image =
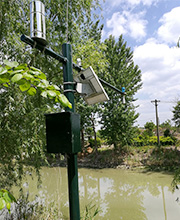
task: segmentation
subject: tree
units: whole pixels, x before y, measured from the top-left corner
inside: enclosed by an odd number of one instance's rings
[[[178,128],[180,128],[180,102],[179,100],[174,108],[173,106],[173,110],[172,113],[173,111],[173,116],[172,120],[175,122],[175,126]]]
[[[15,177],[20,177],[20,180],[23,173],[23,162],[28,160],[33,161],[37,171],[43,158],[45,161],[45,155],[43,146],[45,146],[45,133],[44,131],[42,110],[47,110],[48,104],[42,99],[45,98],[55,99],[55,102],[63,104],[62,106],[71,108],[72,106],[64,95],[60,94],[58,86],[52,84],[50,85],[46,78],[45,74],[33,67],[29,67],[25,64],[20,65],[16,62],[10,62],[5,60],[3,66],[0,66],[0,85],[2,88],[0,91],[1,95],[0,116],[0,131],[1,149],[0,147],[1,163],[5,165],[0,169],[1,179],[0,187],[6,185],[17,184],[21,182]],[[33,99],[25,95],[33,96],[37,94],[37,98]],[[23,93],[19,93],[20,89]]]
[[[30,0],[14,0],[10,1],[0,1],[0,21],[1,19],[0,28],[1,31],[0,36],[0,42],[1,48],[0,65],[4,59],[16,61],[20,63],[26,63],[30,65],[34,66],[42,70],[42,72],[46,73],[48,80],[53,83],[57,83],[62,84],[62,64],[55,60],[50,57],[44,55],[36,49],[32,49],[27,45],[20,40],[20,36],[23,34],[30,35],[29,20],[30,16],[29,11],[29,6]],[[68,2],[68,22],[67,19],[66,13],[67,5],[67,1],[59,0],[44,0],[43,2],[46,8],[46,37],[49,44],[48,46],[58,53],[61,53],[61,47],[62,43],[69,41],[74,47],[78,39],[80,39],[82,33],[80,30],[84,25],[88,29],[89,26],[92,26],[91,21],[92,9],[99,7],[99,1],[89,0],[85,1],[81,0],[77,1],[78,0],[70,1]],[[67,28],[67,21],[69,26]]]
[[[169,128],[168,128],[166,129],[165,129],[164,133],[164,137],[171,137],[172,136]]]
[[[98,149],[97,142],[97,137],[95,128],[96,124],[96,119],[100,110],[98,105],[97,104],[92,106],[93,105],[87,105],[84,101],[80,100],[82,101],[77,102],[76,107],[77,111],[80,113],[81,117],[81,132],[82,148],[84,148],[85,138],[88,134],[89,128],[93,129],[92,130],[93,135],[95,144],[95,149],[97,153],[97,147]]]
[[[0,66],[0,84],[6,89],[14,83],[16,83],[19,87],[19,89],[23,92],[27,92],[27,94],[32,95],[36,95],[38,88],[42,97],[47,98],[55,99],[55,102],[59,102],[62,106],[72,108],[72,105],[64,95],[59,92],[60,88],[56,85],[51,84],[47,81],[46,76],[45,74],[38,69],[33,67],[28,67],[27,64],[21,64],[20,66],[18,62],[9,62],[8,60],[4,60],[4,65]],[[2,92],[3,93],[4,89]]]
[[[87,68],[91,65],[96,74],[99,75],[106,69],[106,65],[107,61],[105,56],[103,52],[106,48],[105,44],[101,42],[101,34],[103,26],[101,25],[99,28],[99,19],[95,24],[91,22],[90,22],[88,30],[85,25],[80,31],[81,31],[81,38],[78,38],[73,51],[74,51],[74,59],[75,61],[78,57],[79,58],[81,59],[83,68]],[[78,112],[81,116],[81,129],[82,147],[84,147],[85,137],[88,133],[87,130],[92,127],[95,145],[95,149],[97,150],[96,137],[96,132],[95,128],[96,124],[96,118],[101,110],[100,105],[87,105],[83,99],[78,96],[76,96],[76,112]]]
[[[146,122],[146,124],[144,126],[145,130],[146,129],[144,133],[148,135],[149,136],[153,136],[153,129],[155,128],[155,124],[151,121],[152,122]]]
[[[1,116],[0,121],[0,139],[1,143],[0,154],[0,163],[4,165],[0,168],[1,180],[1,187],[18,183],[21,179],[23,175],[23,163],[29,163],[36,168],[37,174],[42,161],[46,161],[45,152],[45,132],[44,113],[57,112],[62,111],[62,107],[57,104],[55,107],[53,99],[46,100],[41,96],[41,92],[37,90],[37,95],[34,97],[27,96],[26,91],[22,93],[19,89],[19,85],[13,85],[8,88],[4,88],[4,86],[0,85],[0,112]],[[49,57],[44,55],[37,50],[28,46],[19,39],[22,34],[30,35],[29,30],[29,6],[30,0],[14,0],[10,1],[0,1],[0,30],[0,43],[1,47],[0,58],[0,65],[5,58],[11,61],[16,61],[20,63],[26,63],[28,67],[32,65],[42,70],[46,75],[47,79],[51,85],[57,84],[61,85],[63,80],[62,75],[62,64],[55,60]],[[78,31],[86,24],[87,29],[91,22],[91,9],[98,6],[98,1],[89,0],[85,1],[69,1],[68,32],[67,34],[66,13],[66,2],[57,0],[44,0],[47,14],[46,20],[47,28],[47,39],[51,48],[61,54],[61,44],[67,40],[67,36],[70,43],[75,47],[76,39],[80,38],[81,32]],[[28,88],[29,83],[25,84]],[[63,92],[61,88],[59,92]]]
[[[167,120],[161,124],[160,123],[160,127],[165,129],[165,128],[169,129],[173,129],[172,128],[171,120],[169,119]]]
[[[134,97],[135,93],[140,89],[142,85],[141,80],[141,72],[138,66],[134,64],[133,59],[133,54],[130,49],[126,44],[123,39],[122,34],[116,43],[114,36],[111,36],[105,41],[106,49],[104,53],[107,60],[107,66],[106,70],[102,72],[102,77],[107,81],[118,88],[125,87],[126,89],[126,102],[124,105],[122,102],[122,95],[118,94],[114,91],[106,88],[110,100],[102,105],[103,110],[101,115],[102,119],[101,118],[102,128],[102,132],[101,132],[105,139],[107,139],[109,144],[114,144],[114,147],[123,146],[127,144],[130,144],[134,134],[135,129],[133,125],[139,115],[135,112],[136,106],[133,105]]]

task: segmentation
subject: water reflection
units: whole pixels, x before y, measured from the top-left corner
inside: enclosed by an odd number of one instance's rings
[[[100,170],[84,169],[79,169],[79,184],[80,204],[82,212],[86,204],[91,202],[99,207],[101,211],[97,219],[116,220],[120,219],[127,220],[180,220],[180,205],[175,201],[178,196],[178,190],[172,195],[171,186],[172,176],[158,173],[146,173],[134,172],[126,170],[104,169]],[[66,168],[43,168],[41,172],[42,178],[42,186],[38,192],[35,183],[29,177],[25,180],[29,183],[29,191],[32,199],[36,195],[45,200],[47,204],[54,200],[57,201],[60,209],[63,213],[65,219],[68,219],[68,202],[67,179],[67,172]]]

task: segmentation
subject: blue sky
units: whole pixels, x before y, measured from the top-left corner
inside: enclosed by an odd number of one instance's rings
[[[175,103],[180,97],[180,48],[176,47],[178,39],[180,36],[180,0],[107,0],[101,3],[103,19],[102,22],[104,24],[103,39],[107,38],[111,34],[118,38],[121,33],[124,39],[131,48],[134,53],[134,62],[138,65],[142,72],[143,87],[137,94],[138,101],[135,103],[139,105],[136,111],[141,114],[136,124],[143,126],[146,122],[152,120],[155,124],[155,108],[151,102],[151,100],[157,99],[161,101],[158,106],[159,121],[162,123],[168,119],[172,119],[172,110]]]

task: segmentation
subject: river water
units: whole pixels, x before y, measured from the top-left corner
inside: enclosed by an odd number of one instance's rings
[[[100,212],[96,218],[98,220],[104,219],[105,220],[116,220],[120,219],[127,220],[180,220],[180,204],[177,200],[180,195],[180,191],[176,190],[173,194],[172,191],[171,184],[173,176],[168,174],[148,172],[142,172],[117,169],[81,169],[79,171],[79,189],[81,213],[85,210],[85,206],[89,204],[94,205],[99,208]],[[59,209],[63,214],[65,219],[69,219],[68,198],[67,169],[58,167],[52,168],[43,167],[41,171],[42,179],[42,184],[40,189],[37,189],[36,184],[36,178],[33,179],[29,177],[25,180],[24,188],[29,191],[30,198],[35,198],[36,195],[47,204],[49,204],[54,201],[57,201]]]

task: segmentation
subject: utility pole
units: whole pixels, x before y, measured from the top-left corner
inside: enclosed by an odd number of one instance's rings
[[[153,102],[152,100],[151,103],[155,103],[155,108],[156,116],[156,120],[157,134],[157,141],[159,147],[160,145],[159,132],[159,123],[158,112],[157,108],[158,104],[159,101],[160,103],[160,100],[156,100],[156,98]]]

